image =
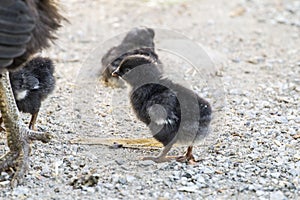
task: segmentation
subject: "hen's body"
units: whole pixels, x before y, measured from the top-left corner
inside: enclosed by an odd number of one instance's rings
[[[53,34],[61,25],[60,24],[63,17],[58,13],[58,9],[55,0],[2,0],[0,3],[0,101],[0,105],[1,113],[4,123],[7,135],[7,141],[10,151],[4,156],[0,158],[0,172],[13,167],[17,168],[11,185],[14,185],[20,182],[28,167],[28,162],[30,150],[29,144],[31,140],[39,140],[45,142],[50,141],[50,135],[34,132],[25,127],[19,116],[18,111],[9,81],[8,72],[24,65],[33,54],[49,46],[51,40],[56,38]]]
[[[118,87],[122,87],[122,82],[116,78],[111,75],[114,70],[118,67],[120,63],[126,56],[133,55],[150,55],[158,59],[154,49],[154,38],[155,34],[153,29],[144,27],[138,27],[130,30],[126,35],[122,41],[120,45],[112,47],[102,58],[102,79],[106,84]]]
[[[181,143],[189,146],[188,150],[186,155],[178,158],[178,160],[183,161],[190,160],[194,161],[192,153],[192,146],[205,137],[208,133],[212,110],[208,102],[190,90],[178,84],[174,83],[167,78],[163,78],[156,61],[150,57],[138,55],[129,56],[122,61],[120,65],[115,71],[113,75],[121,77],[132,87],[130,94],[130,100],[134,111],[138,118],[149,127],[155,139],[156,139],[164,145],[164,149],[158,157],[147,157],[144,159],[150,159],[157,162],[161,162],[169,160],[166,155],[175,143]]]
[[[28,61],[28,58],[35,53],[47,47],[50,45],[50,41],[56,38],[53,34],[61,25],[59,24],[63,18],[58,12],[58,10],[55,0],[4,0],[0,2],[0,54],[0,72],[5,69],[11,70],[21,66]]]
[[[34,129],[34,125],[39,111],[41,106],[41,102],[46,99],[49,94],[53,92],[55,85],[55,79],[53,75],[54,69],[53,62],[49,58],[37,57],[28,62],[22,69],[14,72],[10,72],[10,80],[15,99],[19,110],[25,113],[30,113],[32,116],[29,126],[30,129]]]

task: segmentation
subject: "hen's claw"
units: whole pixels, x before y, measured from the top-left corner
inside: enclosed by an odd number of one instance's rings
[[[10,168],[15,168],[16,170],[14,175],[11,181],[11,186],[14,187],[17,185],[22,184],[23,180],[22,180],[24,176],[28,170],[29,162],[29,158],[31,150],[30,143],[34,140],[38,140],[44,142],[44,143],[49,142],[52,137],[49,133],[45,133],[35,132],[31,130],[24,126],[23,125],[20,129],[21,142],[19,145],[20,148],[16,149],[14,148],[10,148],[10,151],[1,158],[0,159],[0,171],[2,171],[6,170]]]

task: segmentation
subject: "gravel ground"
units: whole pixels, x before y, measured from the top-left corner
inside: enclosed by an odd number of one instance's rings
[[[300,199],[300,117],[299,113],[300,87],[300,2],[296,0],[267,0],[263,1],[255,0],[188,0],[184,1],[174,0],[116,1],[94,0],[89,1],[75,0],[69,1],[63,0],[63,8],[70,23],[65,23],[59,34],[59,40],[49,49],[41,54],[54,58],[56,65],[57,86],[54,94],[45,101],[38,119],[38,130],[51,132],[55,137],[49,144],[34,143],[32,147],[31,166],[24,185],[11,190],[8,186],[9,174],[4,173],[0,174],[0,199],[162,199],[270,199],[274,200],[293,199]],[[184,35],[204,48],[215,64],[211,74],[203,76],[186,76],[191,74],[190,65],[185,61],[165,51],[158,51],[159,55],[166,66],[165,71],[174,80],[185,83],[211,101],[215,111],[211,136],[195,149],[195,155],[202,161],[195,165],[188,165],[175,162],[156,164],[151,161],[139,161],[140,157],[151,154],[157,155],[160,150],[132,149],[128,148],[112,149],[102,145],[83,145],[69,143],[74,139],[79,138],[146,137],[150,136],[147,128],[136,119],[129,107],[126,89],[115,89],[104,87],[98,79],[98,74],[100,67],[100,56],[112,45],[116,44],[118,40],[116,36],[140,25],[152,27],[158,30],[172,30]],[[1,134],[0,155],[7,151],[5,135]],[[184,151],[184,147],[175,147],[170,154],[177,155]],[[157,47],[161,44],[163,37],[158,34],[156,38]],[[24,120],[28,122],[29,116],[24,114]],[[218,92],[213,96],[212,91]]]

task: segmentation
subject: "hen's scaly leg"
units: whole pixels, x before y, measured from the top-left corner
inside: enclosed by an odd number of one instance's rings
[[[21,183],[24,175],[28,167],[28,162],[30,151],[30,140],[39,140],[43,142],[47,142],[51,140],[51,135],[47,133],[41,133],[32,131],[27,128],[22,121],[19,116],[19,112],[16,105],[15,101],[10,84],[8,73],[9,72],[5,72],[0,75],[0,108],[3,120],[7,135],[7,143],[10,150],[9,152],[0,158],[0,172],[5,170],[11,167],[16,167],[16,171],[14,176],[11,182],[11,186],[15,186]]]
[[[29,125],[29,129],[33,130],[37,130],[35,128],[36,119],[37,121],[38,112],[37,112],[33,114],[32,115]]]
[[[5,130],[2,126],[3,120],[2,115],[0,118],[0,132],[5,131]],[[0,111],[0,113],[1,113],[1,112]]]

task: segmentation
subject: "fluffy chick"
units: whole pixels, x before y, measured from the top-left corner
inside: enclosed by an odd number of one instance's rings
[[[156,162],[164,162],[173,159],[166,156],[174,144],[177,143],[188,145],[187,153],[183,156],[176,157],[176,161],[187,162],[196,162],[192,154],[193,145],[205,137],[209,132],[209,125],[211,121],[212,108],[208,102],[190,90],[163,77],[156,60],[149,56],[141,55],[132,55],[125,58],[111,75],[116,77],[120,77],[131,86],[130,101],[137,118],[146,124],[150,129],[154,138],[163,144],[164,148],[158,157],[144,157],[143,160],[152,160]]]
[[[35,130],[35,123],[41,106],[41,102],[46,99],[49,94],[53,92],[55,85],[55,79],[53,75],[54,71],[54,66],[52,60],[48,58],[40,57],[36,57],[30,61],[21,69],[17,71],[9,73],[11,85],[18,109],[25,113],[30,113],[32,116],[29,124],[29,128]]]
[[[152,54],[157,57],[154,48],[154,39],[155,33],[153,29],[145,27],[135,27],[128,32],[120,44],[111,48],[102,58],[102,67],[101,74],[102,74],[101,78],[105,84],[117,87],[122,87],[123,85],[121,81],[111,75],[113,71],[117,68],[125,56],[139,54],[145,55],[146,54]]]

